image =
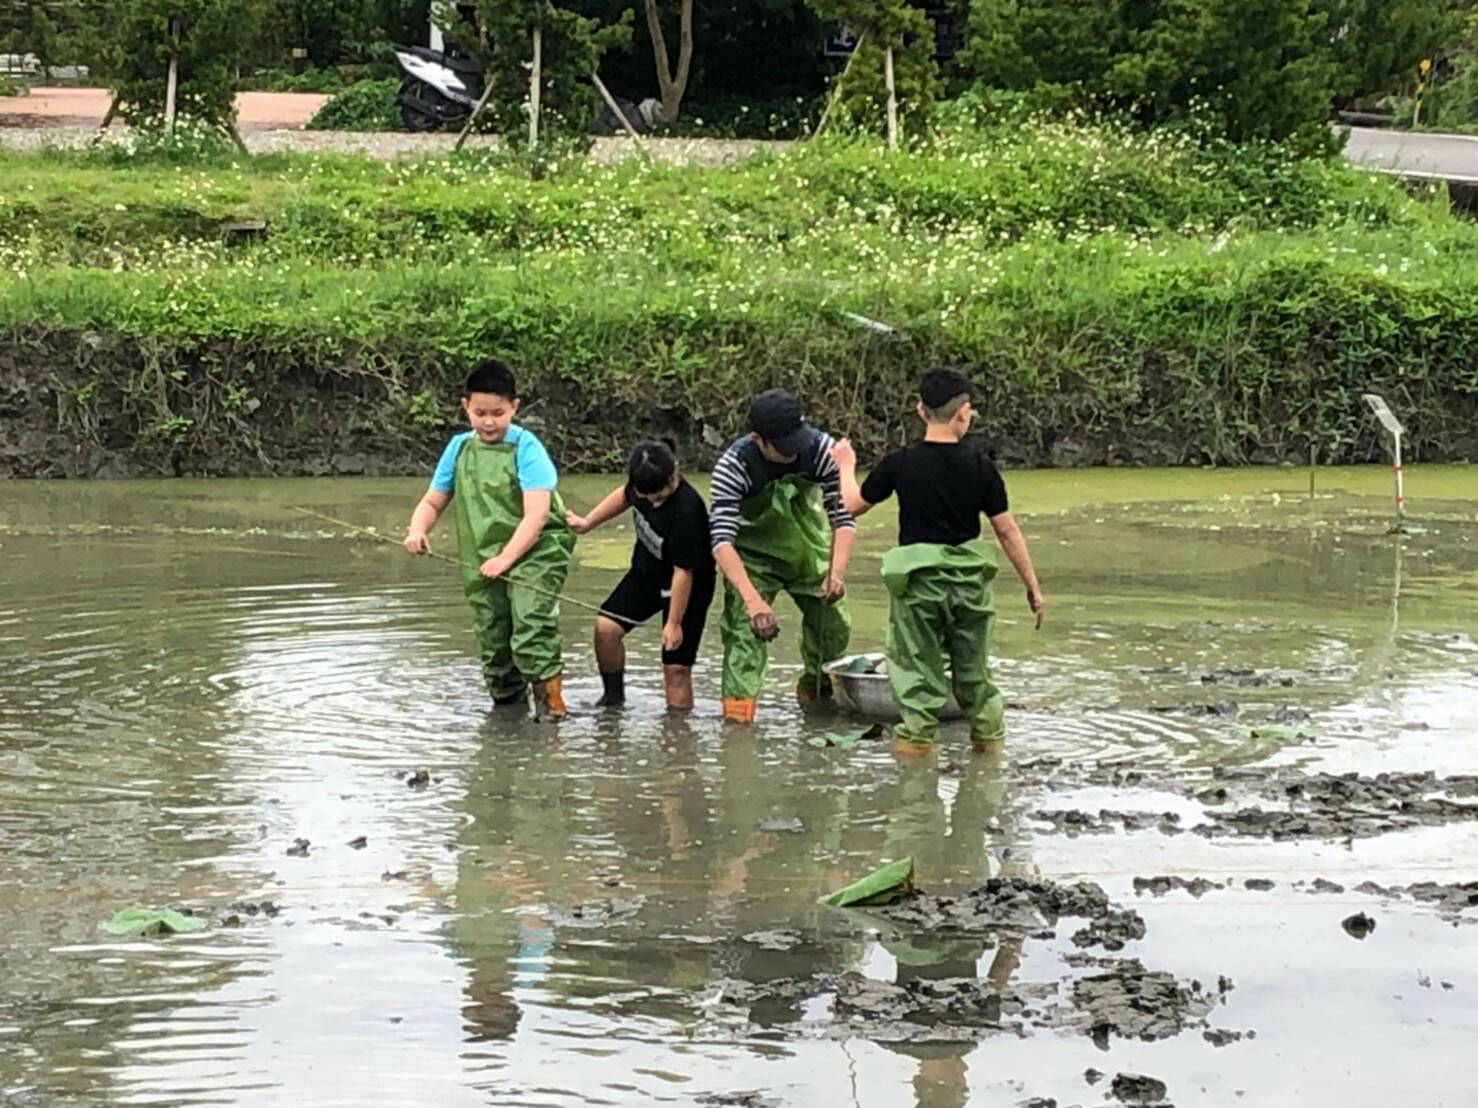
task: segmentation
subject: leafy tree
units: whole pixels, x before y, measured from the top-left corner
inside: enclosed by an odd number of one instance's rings
[[[109,0],[96,6],[103,16],[89,37],[89,56],[94,71],[110,80],[124,118],[135,125],[162,118],[165,110],[167,73],[171,56],[177,58],[177,114],[209,127],[223,128],[234,122],[234,97],[237,68],[248,58],[259,37],[269,0]],[[171,32],[172,20],[178,20],[178,37]]]
[[[907,135],[926,132],[940,87],[939,69],[935,61],[933,25],[923,11],[902,0],[808,0],[819,17],[847,25],[860,39],[855,55],[849,59],[838,110],[852,126],[871,131],[883,130],[886,118],[885,56],[889,48],[893,50],[895,86],[901,130]]]
[[[970,42],[963,60],[982,83],[993,87],[1041,91],[1048,87],[1074,90],[1082,100],[1130,113],[1147,124],[1173,121],[1199,112],[1215,120],[1223,134],[1234,141],[1299,138],[1320,146],[1330,142],[1327,122],[1332,104],[1357,85],[1351,57],[1341,61],[1338,44],[1348,33],[1348,19],[1334,21],[1334,7],[1374,4],[1376,0],[1072,0],[973,0],[970,16]],[[1443,0],[1397,0],[1413,9]]]
[[[377,7],[373,0],[273,0],[266,27],[269,46],[279,58],[295,48],[305,48],[309,64],[318,68],[328,68],[341,63],[363,60],[368,54],[370,44],[379,33],[376,23]]]
[[[1421,57],[1438,57],[1448,45],[1462,39],[1462,14],[1450,0],[1320,0],[1327,12],[1331,56],[1342,72],[1342,101],[1385,91],[1408,82]]]
[[[474,31],[444,3],[437,4],[438,21],[464,48],[484,62],[485,79],[495,83],[485,113],[506,142],[517,147],[527,142],[528,92],[532,63],[532,31],[538,26],[541,36],[540,134],[556,139],[583,142],[600,100],[589,78],[598,71],[603,53],[630,44],[633,13],[626,12],[618,23],[607,25],[547,0],[477,0]]]

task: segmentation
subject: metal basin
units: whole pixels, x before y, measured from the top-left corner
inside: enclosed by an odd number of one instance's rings
[[[866,671],[881,665],[884,659],[882,653],[848,655],[824,666],[823,671],[830,677],[837,704],[846,711],[867,717],[896,720],[900,718],[899,709],[892,695],[886,673]],[[961,713],[952,695],[940,715],[941,719],[959,718]]]

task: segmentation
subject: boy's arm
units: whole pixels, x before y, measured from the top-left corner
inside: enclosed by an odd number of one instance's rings
[[[834,604],[845,596],[845,577],[856,535],[855,525],[834,529],[832,532],[829,562],[829,572],[823,582],[822,599],[827,604]]]
[[[618,487],[609,494],[593,509],[583,517],[569,511],[565,513],[566,526],[577,535],[585,534],[627,510],[629,506],[626,491],[626,485]]]
[[[813,476],[821,486],[824,505],[832,531],[828,572],[822,584],[822,600],[828,604],[836,604],[845,594],[845,577],[855,539],[855,521],[844,502],[840,485],[839,466],[832,456],[832,448],[836,445],[829,436],[822,436],[812,460]]]
[[[843,438],[832,448],[831,455],[837,466],[842,501],[847,511],[855,518],[866,514],[874,505],[863,498],[856,474],[856,458],[855,449],[849,439]]]
[[[778,630],[772,609],[754,586],[733,543],[726,540],[713,548],[713,555],[716,565],[744,603],[751,627],[758,638],[768,641],[777,636]]]
[[[693,571],[674,565],[670,586],[670,594],[668,615],[662,631],[663,650],[674,651],[681,647],[683,640],[682,626],[691,595],[693,580]]]
[[[427,536],[451,500],[451,496],[433,489],[428,491],[414,509],[403,542],[405,549],[412,554],[427,554],[430,550]]]
[[[741,501],[750,491],[751,483],[743,464],[731,449],[720,457],[711,475],[711,496],[710,519],[712,552],[716,565],[744,603],[753,632],[764,641],[770,641],[779,634],[772,609],[754,586],[734,545],[739,526]]]
[[[1045,608],[1045,602],[1032,563],[1025,538],[1008,510],[989,518],[998,541],[1026,588],[1028,604],[1035,617],[1035,627],[1041,629]]]
[[[520,558],[530,550],[537,541],[548,517],[552,500],[552,492],[548,490],[528,490],[523,493],[523,516],[513,534],[500,552],[483,563],[478,570],[482,576],[492,579],[505,575],[514,567]]]

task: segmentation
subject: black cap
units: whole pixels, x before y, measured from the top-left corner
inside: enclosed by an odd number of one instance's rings
[[[962,394],[969,396],[973,393],[971,383],[958,369],[944,367],[931,370],[924,374],[920,383],[920,399],[926,408],[941,409],[956,397]]]
[[[802,416],[799,404],[789,392],[783,389],[772,389],[758,395],[751,402],[749,412],[750,429],[764,439],[780,454],[790,456],[798,455],[806,441],[806,423]]]

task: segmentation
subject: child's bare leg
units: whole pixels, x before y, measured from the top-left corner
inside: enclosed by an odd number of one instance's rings
[[[612,707],[624,703],[624,674],[626,659],[624,640],[626,629],[619,623],[604,616],[598,616],[595,622],[594,643],[598,668],[605,688],[597,706]]]
[[[666,703],[669,710],[687,712],[693,708],[692,672],[691,667],[680,665],[667,665],[663,668]]]

